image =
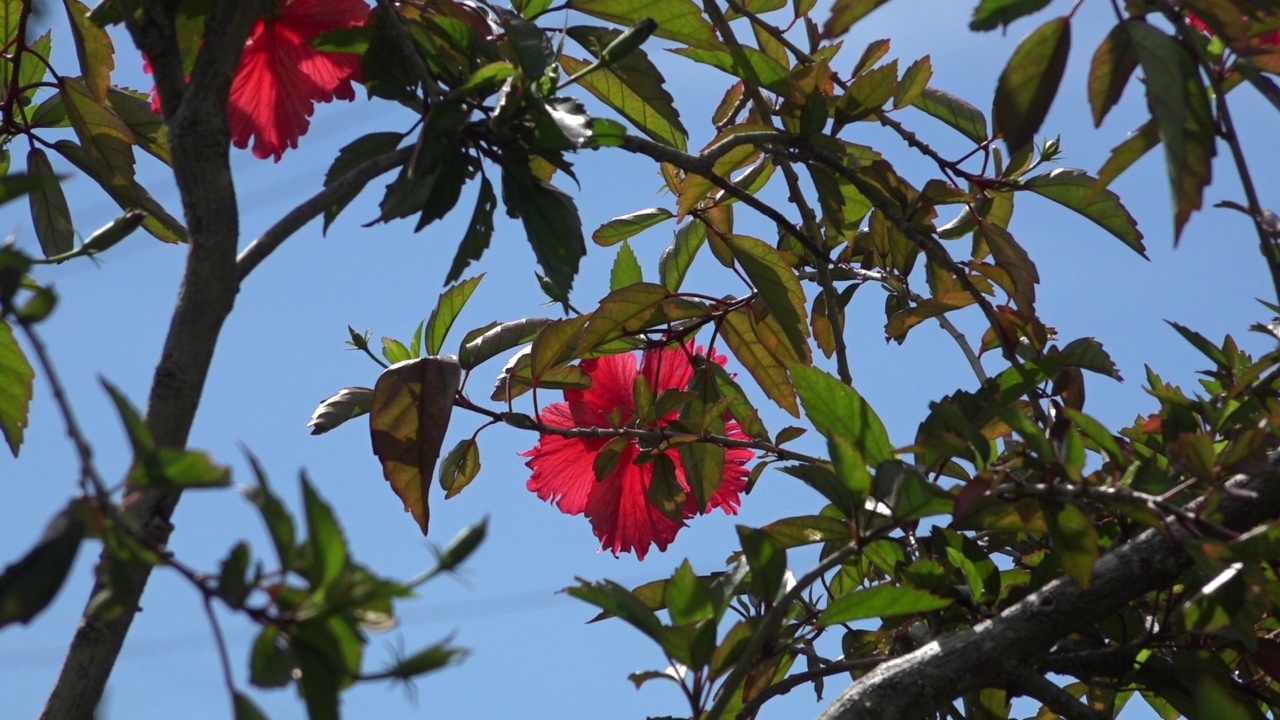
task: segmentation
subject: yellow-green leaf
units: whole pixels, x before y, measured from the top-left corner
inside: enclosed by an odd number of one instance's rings
[[[650,18],[657,23],[656,36],[698,48],[719,49],[723,47],[710,23],[703,17],[700,8],[691,0],[568,0],[567,7],[591,16],[630,27]]]
[[[0,428],[13,455],[17,457],[23,440],[24,430],[28,423],[30,403],[33,395],[34,371],[18,344],[8,322],[0,321]]]
[[[761,240],[741,235],[726,235],[723,239],[747,277],[752,282],[767,308],[775,315],[793,349],[795,355],[802,357],[808,353],[808,328],[805,296],[795,273],[779,251]]]

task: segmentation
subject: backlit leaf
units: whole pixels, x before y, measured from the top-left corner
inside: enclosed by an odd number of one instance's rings
[[[822,27],[822,38],[832,39],[843,35],[857,22],[880,6],[885,4],[889,0],[836,0],[832,7],[830,16]]]
[[[747,277],[755,286],[765,305],[776,317],[797,356],[804,356],[807,352],[808,327],[805,296],[796,275],[788,263],[775,248],[760,240],[742,235],[726,235],[723,239]]]
[[[1030,146],[1042,124],[1055,97],[1066,65],[1070,44],[1070,18],[1060,17],[1046,23],[1034,31],[1022,41],[1008,62],[998,82],[993,109],[996,133],[1003,135],[1011,156]]]
[[[567,7],[601,19],[631,27],[647,19],[657,22],[656,36],[698,48],[717,50],[722,46],[712,26],[703,16],[700,8],[691,0],[568,0]]]
[[[432,311],[425,328],[425,346],[427,355],[438,355],[447,335],[458,315],[484,276],[483,274],[451,286],[440,295],[436,306]]]
[[[635,254],[627,241],[623,241],[617,252],[610,274],[610,291],[643,281],[643,271]]]
[[[102,26],[89,19],[87,6],[77,0],[62,0],[69,19],[79,65],[87,88],[92,96],[98,103],[106,104],[111,72],[114,68],[114,47],[108,34]]]
[[[37,146],[28,150],[27,161],[28,177],[44,180],[29,196],[34,229],[42,250],[46,258],[69,252],[74,248],[74,234],[69,207],[61,186],[44,151]]]
[[[839,437],[849,441],[865,457],[866,463],[872,466],[893,458],[894,453],[885,427],[875,412],[857,391],[819,368],[796,366],[789,369],[807,416],[817,430],[829,439]]]
[[[784,364],[762,344],[759,335],[760,327],[748,307],[730,312],[720,325],[720,330],[734,355],[770,399],[794,417],[799,417],[799,409],[794,390]]]
[[[1124,24],[1118,24],[1111,30],[1097,49],[1092,59],[1088,81],[1088,96],[1095,127],[1099,127],[1109,111],[1119,100],[1127,83],[1138,64],[1138,58],[1130,39],[1130,35]]]
[[[958,97],[932,87],[926,87],[919,97],[912,105],[918,109],[940,120],[977,144],[981,144],[986,141],[988,134],[986,118],[979,109]]]
[[[862,589],[834,599],[821,614],[818,621],[820,625],[827,626],[870,618],[903,616],[940,610],[954,604],[954,599],[941,597],[917,588],[888,585],[880,585]]]
[[[34,371],[18,344],[11,327],[7,322],[0,320],[0,428],[13,455],[17,457],[23,440],[24,430],[28,424],[30,403],[33,396]]]
[[[1105,229],[1139,254],[1146,257],[1141,234],[1134,219],[1123,205],[1116,194],[1106,189],[1094,190],[1097,181],[1082,170],[1068,168],[1058,168],[1026,180],[1023,185],[1034,192],[1073,210]]]
[[[427,499],[430,482],[450,420],[455,395],[460,385],[461,371],[458,361],[445,357],[424,357],[397,364],[383,372],[376,383],[370,410],[370,427],[374,453],[382,463],[384,476],[425,535],[428,530],[429,512]]]
[[[612,219],[599,227],[593,232],[592,239],[598,246],[609,246],[630,238],[674,216],[670,211],[662,208],[650,208]]]
[[[1048,5],[1051,0],[981,0],[975,9],[969,28],[975,31],[987,31],[1002,27],[1006,27],[1015,20],[1038,11]]]

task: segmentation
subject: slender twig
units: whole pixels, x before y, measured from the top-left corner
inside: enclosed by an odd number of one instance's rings
[[[231,697],[234,706],[237,692],[228,651],[224,637],[212,603],[212,596],[206,589],[203,593],[203,603],[212,631],[219,656],[224,682]]]
[[[1105,503],[1120,500],[1142,505],[1162,514],[1173,517],[1185,524],[1208,532],[1222,539],[1231,540],[1237,538],[1238,534],[1207,520],[1192,510],[1173,503],[1164,498],[1122,487],[1102,487],[1071,483],[1039,484],[1005,483],[990,490],[991,496],[1028,497],[1045,497],[1059,499],[1079,499]]]
[[[763,689],[746,702],[736,716],[736,720],[749,720],[754,717],[764,703],[778,696],[787,694],[794,688],[808,684],[816,680],[853,671],[873,668],[888,659],[881,657],[870,657],[838,660],[816,669],[793,674]]]
[[[808,588],[861,549],[861,543],[851,542],[824,558],[812,569],[799,578],[794,586],[783,594],[762,618],[737,663],[721,685],[716,701],[705,716],[705,720],[718,720],[724,716],[725,711],[755,663],[768,640],[773,637],[790,610],[792,605]]]
[[[237,282],[242,282],[255,268],[292,235],[331,206],[336,199],[363,186],[375,177],[405,164],[413,153],[413,147],[405,147],[371,159],[353,169],[293,209],[248,246],[236,259]]]
[[[104,505],[110,503],[110,493],[104,481],[95,466],[91,448],[75,417],[71,404],[47,348],[32,324],[21,318],[16,319],[25,336],[50,387],[56,404],[63,419],[66,431],[76,451],[80,463],[82,491],[88,496],[90,490]],[[87,481],[88,487],[84,486]]]

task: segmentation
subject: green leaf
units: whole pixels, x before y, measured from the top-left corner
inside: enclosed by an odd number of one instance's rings
[[[263,713],[253,701],[242,693],[237,691],[233,693],[234,720],[268,720],[267,716]]]
[[[1160,142],[1159,132],[1156,122],[1152,120],[1145,123],[1114,148],[1098,173],[1098,177],[1092,192],[1099,192],[1110,185],[1113,180]]]
[[[81,72],[91,96],[100,103],[105,104],[110,86],[110,76],[114,66],[114,47],[108,34],[103,27],[90,19],[88,7],[77,0],[62,0],[70,22],[73,38]]]
[[[229,605],[236,607],[241,605],[247,597],[251,589],[247,576],[250,560],[249,547],[243,542],[237,542],[221,564],[216,594]]]
[[[157,448],[152,456],[146,458],[129,473],[129,484],[138,487],[186,489],[227,487],[230,482],[230,470],[226,467],[215,464],[207,453],[190,450],[180,450],[173,448]]]
[[[743,45],[727,50],[721,49],[713,50],[694,48],[675,49],[675,53],[695,61],[718,69],[753,86],[764,88],[776,94],[785,94],[788,90],[789,69],[764,53],[750,46]]]
[[[451,286],[440,295],[436,306],[431,313],[425,329],[425,346],[427,355],[438,355],[447,335],[458,315],[484,276],[483,274]]]
[[[254,686],[266,688],[281,687],[291,682],[295,667],[292,655],[283,644],[278,626],[266,626],[255,638],[250,657],[250,681]]]
[[[759,293],[766,307],[774,314],[791,344],[795,355],[803,357],[808,354],[808,326],[805,297],[796,275],[789,264],[775,248],[756,238],[733,234],[722,237],[743,271]]]
[[[403,134],[395,132],[377,132],[364,135],[341,148],[337,156],[325,174],[324,185],[327,188],[356,168],[373,159],[394,151],[403,139]],[[323,232],[327,232],[330,226],[345,207],[362,191],[364,187],[354,187],[334,199],[324,211]]]
[[[1002,27],[1006,27],[1015,20],[1038,11],[1048,5],[1051,0],[981,0],[974,12],[969,28],[974,31],[987,31]]]
[[[1035,30],[1020,43],[1000,76],[994,101],[993,114],[996,133],[1003,135],[1011,156],[1031,146],[1056,95],[1067,62],[1071,34],[1069,17],[1061,17],[1050,21]]]
[[[413,359],[413,356],[405,345],[398,340],[391,338],[385,337],[381,339],[382,345],[382,352],[383,356],[390,365]]]
[[[577,208],[572,198],[556,187],[540,180],[529,170],[527,165],[514,161],[503,165],[503,196],[509,215],[522,219],[529,243],[548,280],[548,290],[554,301],[567,302],[580,259],[587,253],[581,223]]]
[[[850,123],[864,118],[881,109],[894,95],[898,88],[897,60],[893,61],[864,73],[856,78],[845,93],[836,104],[834,115],[837,121],[844,123]]]
[[[873,466],[894,457],[894,452],[884,425],[870,406],[857,391],[819,368],[794,365],[789,371],[807,416],[817,430],[829,439],[838,437],[848,441],[864,457],[867,464]]]
[[[577,350],[579,355],[584,355],[612,341],[670,321],[703,316],[707,310],[700,303],[675,296],[663,286],[651,283],[636,283],[611,292],[601,300],[598,308],[590,315]]]
[[[930,57],[926,55],[910,65],[904,73],[894,93],[894,100],[893,109],[898,110],[913,105],[922,97],[932,75],[932,69]]]
[[[92,178],[124,210],[140,209],[146,213],[142,227],[159,240],[172,243],[185,242],[188,236],[185,227],[171,215],[140,185],[133,179],[132,166],[132,154],[129,150],[129,165],[125,168],[103,165],[98,157],[83,147],[69,140],[58,140],[52,146],[62,157]]]
[[[681,286],[694,259],[706,240],[706,225],[700,221],[691,221],[676,230],[672,244],[661,255],[659,261],[659,273],[663,286],[673,292],[678,291]]]
[[[830,16],[823,26],[822,31],[822,38],[833,39],[845,34],[854,24],[889,0],[836,0],[832,7]]]
[[[657,23],[656,36],[698,48],[718,50],[723,47],[711,25],[703,18],[701,9],[691,0],[570,0],[565,4],[568,8],[592,16],[629,27],[649,19]]]
[[[539,382],[554,371],[562,368],[577,355],[577,350],[583,337],[585,327],[589,320],[588,316],[578,316],[570,318],[552,321],[542,328],[534,339],[529,354],[529,367],[531,380]]]
[[[810,515],[786,518],[775,521],[761,528],[761,531],[769,533],[782,547],[787,548],[819,543],[846,541],[850,540],[850,526],[840,519],[824,515]]]
[[[592,236],[593,242],[600,246],[609,246],[630,238],[674,216],[671,211],[661,208],[650,208],[612,219],[596,229]]]
[[[450,499],[458,494],[474,480],[481,467],[478,447],[478,443],[472,438],[468,438],[459,442],[446,456],[440,465],[439,476],[440,487],[446,492],[445,499]]]
[[[489,245],[494,228],[493,213],[497,204],[497,199],[490,181],[482,176],[476,203],[467,231],[459,245],[458,249],[445,280],[446,284],[456,281],[471,262],[479,260]]]
[[[632,625],[652,639],[658,640],[662,629],[662,624],[653,611],[634,594],[621,585],[607,580],[592,582],[579,580],[579,584],[565,589],[567,594],[600,608],[610,615],[618,617]]]
[[[1211,160],[1215,153],[1215,129],[1207,95],[1194,61],[1178,42],[1161,31],[1140,20],[1128,20],[1125,24],[1143,70],[1149,105],[1165,149],[1167,171],[1173,196],[1175,240],[1179,237],[1190,215],[1201,207],[1203,190],[1211,181]]]
[[[137,91],[112,86],[107,91],[108,105],[126,124],[134,132],[134,140],[140,148],[167,165],[171,165],[171,158],[167,135],[167,129],[162,117],[153,110],[149,96]],[[61,93],[55,97],[61,105]],[[65,106],[61,111],[65,119]]]
[[[1095,127],[1099,127],[1107,114],[1121,98],[1123,91],[1138,63],[1138,58],[1125,24],[1121,23],[1112,28],[1093,55],[1088,81],[1088,97]]]
[[[1088,588],[1091,581],[1093,568],[1099,556],[1099,536],[1090,518],[1082,509],[1073,503],[1042,500],[1041,504],[1048,524],[1054,552],[1064,571],[1082,587]]]
[[[0,430],[4,430],[5,442],[9,442],[9,450],[16,457],[22,444],[23,430],[27,425],[36,374],[13,336],[13,328],[0,319]]]
[[[468,370],[473,369],[485,361],[517,346],[531,341],[544,326],[551,322],[548,318],[526,318],[492,326],[475,337],[467,336],[459,350],[459,363],[462,368]]]
[[[695,365],[700,371],[709,372],[720,396],[729,399],[728,410],[731,417],[737,422],[744,433],[749,437],[768,441],[770,436],[759,416],[759,412],[747,398],[741,387],[734,379],[719,363],[696,358]]]
[[[724,318],[720,330],[731,351],[768,397],[794,417],[800,417],[794,388],[788,376],[786,367],[764,343],[760,335],[762,327],[748,307],[729,312]]]
[[[723,482],[726,454],[725,448],[711,443],[701,442],[695,442],[679,445],[678,450],[684,475],[700,513],[708,510],[710,501]]]
[[[22,173],[13,173],[0,178],[0,204],[4,203],[30,193],[36,192],[49,186],[54,180],[48,177],[37,177]]]
[[[456,569],[476,550],[486,537],[488,516],[462,529],[437,553],[438,571],[451,571]]]
[[[34,227],[43,252],[46,258],[72,251],[74,244],[74,235],[69,207],[60,184],[44,151],[36,146],[29,150],[27,157],[27,170],[30,177],[45,180],[29,196]]]
[[[1024,187],[1075,211],[1111,233],[1140,255],[1146,258],[1145,250],[1137,223],[1124,206],[1116,194],[1107,189],[1095,190],[1097,180],[1081,170],[1066,168],[1058,168],[1024,181]]]
[[[333,586],[346,568],[348,560],[348,549],[339,524],[331,508],[314,489],[304,471],[301,478],[304,507],[308,531],[308,544],[310,548],[310,561],[309,576],[314,590],[323,593]]]
[[[637,283],[643,282],[643,272],[635,253],[630,247],[628,242],[624,240],[618,251],[611,269],[610,278],[610,287],[611,291]]]
[[[988,137],[987,122],[985,117],[979,109],[958,97],[932,87],[926,87],[912,106],[940,120],[977,144],[983,144]]]
[[[246,490],[246,495],[257,508],[262,516],[277,553],[281,568],[286,570],[292,568],[292,559],[295,552],[296,531],[293,519],[280,499],[271,491],[267,477],[257,458],[246,450],[245,454],[256,480],[256,487]]]
[[[940,597],[927,591],[915,588],[889,585],[880,585],[857,590],[833,600],[821,614],[817,622],[824,627],[858,620],[904,616],[940,610],[954,604],[954,599]]]
[[[73,564],[87,529],[80,513],[74,503],[53,517],[37,544],[20,559],[7,567],[0,576],[0,627],[16,622],[27,624],[51,602],[61,588]]]
[[[751,571],[751,585],[754,595],[762,602],[772,604],[777,601],[785,590],[783,585],[787,567],[786,549],[767,531],[738,524],[736,528],[741,545]]]
[[[717,612],[707,582],[695,574],[687,558],[678,566],[671,579],[666,585],[665,600],[673,622],[678,625],[688,624],[713,617]]]
[[[682,151],[687,149],[687,131],[681,123],[678,111],[671,96],[664,87],[665,79],[643,50],[637,49],[612,65],[600,68],[580,79],[578,83],[633,124],[638,129],[651,138]],[[590,52],[595,58],[622,33],[613,29],[579,26],[568,28],[567,34]],[[568,75],[576,75],[592,63],[561,54],[560,62]]]
[[[457,361],[446,357],[424,357],[395,365],[383,372],[376,384],[370,410],[370,429],[374,453],[382,464],[384,476],[426,536],[429,522],[428,490],[452,412],[454,399],[461,382],[461,369]]]
[[[70,122],[86,154],[92,163],[100,167],[109,169],[111,173],[127,181],[132,181],[134,174],[134,158],[132,150],[133,133],[121,118],[99,101],[81,78],[61,77],[59,83]]]
[[[392,664],[386,668],[384,672],[396,678],[409,679],[416,678],[449,666],[466,655],[466,651],[451,646],[444,642],[440,642],[419,651],[407,657],[399,658]]]

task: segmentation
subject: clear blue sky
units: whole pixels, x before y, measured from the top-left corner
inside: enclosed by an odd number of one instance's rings
[[[664,576],[686,556],[700,573],[718,570],[736,546],[734,522],[756,525],[821,508],[819,496],[783,473],[767,472],[735,521],[720,514],[694,520],[665,554],[653,553],[643,562],[600,552],[584,518],[565,516],[524,489],[528,473],[517,453],[534,445],[533,435],[499,427],[481,434],[483,472],[473,485],[449,503],[433,496],[432,541],[440,543],[484,515],[490,516],[490,537],[459,577],[438,579],[400,609],[401,627],[369,643],[372,670],[396,648],[415,649],[450,635],[473,652],[463,664],[419,682],[415,699],[394,686],[368,685],[345,694],[344,711],[352,718],[554,717],[565,720],[681,714],[687,710],[673,685],[654,682],[637,693],[626,674],[666,666],[657,649],[621,622],[586,625],[592,608],[555,592],[580,576],[634,584]],[[251,482],[239,446],[257,453],[279,491],[298,509],[298,470],[303,467],[338,512],[355,557],[382,573],[407,579],[432,564],[427,545],[382,478],[361,422],[315,438],[304,427],[315,403],[345,385],[373,385],[379,368],[343,347],[347,325],[402,339],[431,311],[471,206],[469,192],[452,216],[416,235],[407,223],[366,229],[386,180],[377,181],[323,237],[317,221],[298,233],[248,279],[225,329],[190,443],[232,466],[237,483]],[[1246,327],[1268,317],[1253,298],[1274,299],[1245,216],[1212,208],[1194,218],[1174,251],[1163,158],[1155,151],[1114,185],[1147,234],[1148,263],[1098,228],[1047,201],[1021,197],[1012,229],[1040,267],[1039,312],[1066,339],[1096,335],[1119,364],[1125,383],[1090,377],[1087,410],[1115,428],[1156,407],[1142,390],[1144,362],[1185,388],[1205,364],[1161,319],[1177,320],[1216,340],[1230,332],[1255,352],[1269,345]],[[120,478],[129,460],[125,436],[96,378],[107,377],[141,405],[145,400],[179,281],[185,251],[139,234],[105,256],[101,269],[83,260],[40,272],[63,299],[43,330],[105,477]],[[168,571],[155,573],[108,691],[104,719],[227,718],[231,711],[197,593]],[[974,1],[898,0],[861,22],[845,41],[845,72],[869,40],[888,36],[902,65],[931,52],[935,85],[988,108],[997,75],[1019,38],[1074,3],[1057,0],[1048,10],[1001,33],[973,34],[966,27]],[[884,343],[882,297],[868,287],[852,303],[848,337],[856,386],[878,409],[897,444],[909,443],[929,401],[976,383],[954,344],[935,325],[923,324],[902,347]],[[300,148],[277,165],[237,151],[234,158],[245,243],[316,190],[336,149],[366,132],[406,129],[412,117],[363,101],[320,107]],[[76,463],[42,378],[37,379],[37,398],[20,460],[0,456],[0,479],[9,494],[0,507],[0,563],[19,557],[75,489]],[[0,693],[7,717],[32,717],[41,708],[86,597],[97,549],[88,545],[61,596],[31,626],[0,630]],[[1063,135],[1063,165],[1096,171],[1110,149],[1145,118],[1137,83],[1100,131],[1092,130],[1084,99],[1087,62],[1112,19],[1108,2],[1088,2],[1076,17],[1070,66],[1045,130]],[[190,565],[213,571],[237,539],[249,538],[258,557],[271,554],[254,509],[235,491],[189,493],[177,511],[173,550]],[[518,226],[504,219],[478,271],[488,273],[446,347],[452,351],[465,330],[492,321],[555,313],[539,304],[530,255]],[[668,202],[649,163],[614,150],[574,157],[583,187],[566,186],[577,198],[587,232],[613,216]],[[1274,165],[1275,111],[1246,89],[1231,95],[1265,206],[1280,207],[1280,173]],[[668,79],[696,148],[712,137],[708,117],[729,80],[654,53]],[[77,227],[87,234],[119,212],[91,181],[78,177],[66,184]],[[931,171],[896,139],[867,124],[846,129],[845,138],[878,146],[908,178],[921,185]],[[575,287],[574,301],[585,309],[606,292],[613,251],[593,247]],[[949,155],[964,151],[959,135],[911,109],[899,118]],[[812,716],[821,707],[806,688],[766,706],[765,718]],[[140,154],[140,176],[158,198],[178,213],[178,199],[165,170]],[[233,663],[243,686],[252,625],[224,616]],[[0,230],[16,232],[21,248],[37,249],[23,202],[0,207]],[[271,718],[302,717],[304,710],[293,692],[253,692]],[[633,242],[649,278],[672,230],[664,225]],[[694,266],[689,287],[736,290],[713,261],[703,256]],[[1206,203],[1240,198],[1230,165],[1219,157]],[[145,86],[138,59],[119,35],[116,83]],[[771,239],[771,226],[739,208],[739,231]],[[459,412],[445,447],[473,431],[481,420]],[[480,369],[471,387],[485,389],[502,361]],[[74,62],[66,35],[57,36],[63,68]],[[971,311],[960,323],[976,339],[982,321]],[[774,432],[789,421],[776,410],[765,419]],[[802,572],[814,557],[796,551],[792,567]],[[1150,717],[1136,699],[1130,717]],[[842,684],[828,681],[828,701]]]

